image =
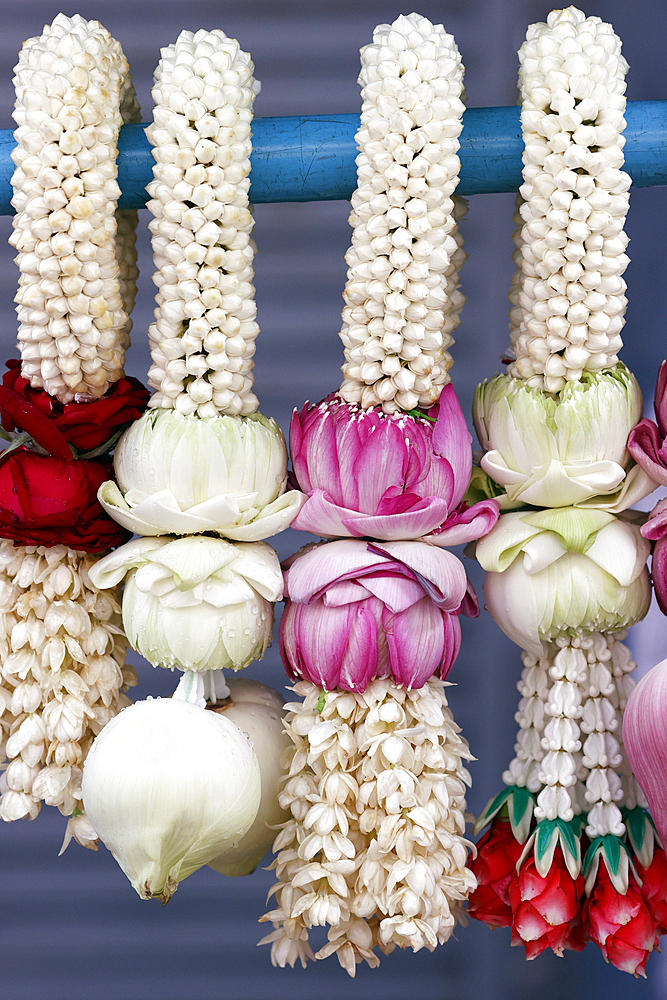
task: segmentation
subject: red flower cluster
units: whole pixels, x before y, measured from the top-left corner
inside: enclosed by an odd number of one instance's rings
[[[579,902],[584,890],[584,880],[581,874],[574,880],[567,869],[560,846],[557,846],[548,874],[544,877],[539,875],[532,852],[525,859],[518,874],[511,881],[509,887],[509,898],[512,911],[512,945],[524,944],[527,959],[533,959],[548,947],[561,958],[566,947],[578,951],[586,945],[582,935],[579,917]]]
[[[479,883],[469,899],[468,910],[471,916],[493,927],[512,927],[512,945],[524,944],[527,959],[533,959],[548,947],[561,957],[565,949],[582,950],[591,940],[599,946],[605,959],[622,971],[644,976],[647,957],[658,945],[659,937],[667,931],[667,858],[663,849],[656,846],[651,864],[645,869],[635,862],[642,886],[631,877],[627,892],[623,896],[612,884],[605,863],[601,857],[594,889],[589,898],[585,896],[583,875],[573,879],[567,870],[560,845],[556,848],[550,870],[544,878],[538,874],[532,850],[525,858],[517,875],[516,865],[524,847],[514,838],[509,820],[497,817],[477,845],[477,857],[468,863]]]
[[[644,899],[642,891],[631,876],[626,895],[622,895],[613,887],[605,865],[601,861],[593,891],[584,904],[582,916],[587,931],[591,938],[600,948],[606,960],[622,971],[645,977],[645,965],[648,956],[653,949],[658,947],[660,929]],[[664,885],[658,894],[664,896]]]
[[[136,378],[126,377],[116,382],[102,398],[85,403],[69,402],[64,405],[41,389],[32,388],[20,372],[21,361],[12,358],[6,363],[8,370],[2,380],[3,390],[0,394],[0,412],[2,425],[8,432],[18,428],[28,432],[40,444],[53,454],[48,442],[40,440],[40,433],[45,426],[40,417],[45,418],[58,430],[66,442],[84,452],[96,449],[110,439],[118,428],[139,418],[146,408],[150,393]]]
[[[509,897],[509,886],[516,873],[515,868],[524,846],[514,838],[510,823],[507,819],[496,818],[487,832],[477,844],[477,856],[469,860],[468,866],[476,876],[478,885],[468,899],[468,911],[474,918],[482,921],[491,927],[509,927],[512,923],[512,913]]]
[[[12,358],[0,387],[0,419],[6,431],[21,430],[27,432],[36,444],[50,454],[43,456],[25,447],[16,448],[5,455],[0,454],[0,537],[13,540],[15,545],[65,545],[80,551],[102,551],[126,542],[131,535],[107,515],[97,500],[97,490],[104,481],[114,477],[110,461],[74,460],[70,445],[82,452],[93,451],[108,442],[116,431],[139,417],[148,404],[149,392],[135,378],[124,378],[115,383],[105,396],[91,402],[62,404],[43,390],[32,388],[20,372],[21,361]]]
[[[114,475],[110,462],[90,460],[82,461],[40,456],[25,448],[18,448],[0,462],[0,537],[11,539],[15,545],[67,545],[73,549],[91,552],[100,551],[122,544],[129,539],[130,534],[107,515],[97,500],[97,490],[102,483]]]

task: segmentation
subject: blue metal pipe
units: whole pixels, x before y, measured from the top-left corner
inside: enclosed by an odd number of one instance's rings
[[[253,144],[250,200],[255,203],[349,199],[356,185],[355,134],[359,126],[359,115],[305,116],[255,119],[253,123]],[[464,113],[460,152],[461,179],[457,192],[464,195],[518,190],[521,180],[522,142],[519,107],[470,108]],[[667,101],[628,102],[626,114],[625,167],[637,187],[667,184]],[[145,185],[151,180],[153,160],[143,125],[126,125],[121,130],[119,141],[118,178],[122,192],[120,208],[143,208],[146,202]],[[14,168],[9,156],[15,142],[11,130],[0,130],[0,214],[12,214],[10,180]]]

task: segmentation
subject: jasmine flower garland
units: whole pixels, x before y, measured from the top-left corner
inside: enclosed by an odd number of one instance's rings
[[[453,37],[421,16],[412,14],[375,28],[373,43],[362,48],[361,86],[363,103],[358,141],[358,186],[352,197],[352,245],[346,256],[348,268],[341,335],[345,350],[344,379],[340,392],[343,399],[367,407],[379,405],[388,413],[435,404],[453,363],[448,351],[465,297],[457,289],[459,271],[465,259],[456,223],[467,211],[461,199],[453,199],[459,172],[458,148],[464,107],[463,66]]]
[[[1,780],[0,815],[6,822],[27,816],[32,819],[38,814],[43,801],[70,817],[65,843],[73,836],[85,846],[96,846],[96,837],[81,811],[81,766],[94,737],[113,716],[130,701],[123,693],[137,681],[134,669],[125,665],[126,642],[121,629],[119,588],[100,590],[92,584],[89,575],[97,559],[92,555],[74,552],[63,546],[14,548],[9,541],[0,542],[0,589],[2,609],[0,640],[0,688],[5,708],[2,718],[7,766]]]
[[[455,221],[462,215],[451,198],[458,179],[458,137],[461,127],[462,68],[453,37],[415,13],[375,30],[372,44],[362,49],[362,126],[359,133],[358,184],[350,220],[354,227],[343,313],[344,380],[338,393],[293,415],[289,439],[296,479],[308,498],[292,525],[335,540],[303,549],[284,563],[288,599],[281,625],[281,656],[303,702],[290,705],[285,728],[295,747],[287,762],[291,771],[280,800],[293,815],[276,839],[276,908],[262,918],[275,926],[263,942],[272,944],[272,963],[282,966],[333,955],[352,976],[359,961],[377,966],[376,946],[387,955],[393,948],[432,949],[449,938],[475,881],[466,867],[465,799],[467,744],[459,737],[444,696],[443,681],[459,651],[459,615],[477,615],[477,602],[462,565],[445,547],[485,535],[498,519],[498,501],[489,498],[469,507],[463,500],[472,468],[471,438],[449,377],[449,346],[463,300],[456,287],[463,255]],[[328,926],[328,943],[314,955],[307,940],[312,926]]]
[[[647,830],[651,822],[624,753],[620,731],[634,665],[622,641],[626,628],[645,616],[651,598],[645,562],[649,551],[637,515],[626,509],[656,487],[649,468],[636,466],[629,448],[643,406],[635,379],[617,360],[625,304],[623,274],[627,239],[622,231],[630,179],[621,171],[625,62],[611,27],[570,7],[531,27],[521,53],[522,121],[526,145],[519,212],[525,224],[515,235],[519,268],[511,293],[510,335],[515,359],[508,373],[478,387],[475,398],[475,423],[484,452],[478,478],[486,474],[507,513],[477,546],[477,557],[484,568],[486,605],[501,628],[528,652],[522,655],[529,672],[539,659],[542,703],[523,696],[517,717],[522,729],[515,760],[502,778],[510,786],[488,805],[477,825],[493,824],[472,867],[481,885],[471,898],[470,913],[494,926],[512,926],[512,944],[522,943],[530,960],[549,947],[558,955],[595,940],[609,962],[639,976],[664,927],[659,893],[641,893],[639,869],[657,873],[664,861]]]
[[[360,693],[337,690],[325,693],[309,682],[299,682],[293,690],[304,700],[287,705],[286,727],[293,743],[285,758],[289,777],[280,796],[281,805],[293,813],[274,843],[277,907],[261,919],[274,923],[274,930],[261,943],[272,943],[272,964],[282,966],[337,954],[340,963],[352,977],[359,961],[378,966],[375,946],[387,955],[397,946],[431,950],[451,937],[467,893],[475,886],[472,875],[465,867],[468,845],[465,835],[465,785],[470,781],[464,762],[472,758],[448,707],[444,682],[432,677],[423,688],[407,690],[387,680],[375,680]],[[314,956],[307,941],[311,927],[329,925],[328,943]]]
[[[278,695],[258,684],[264,694],[252,700],[234,684],[227,685],[221,668],[238,670],[265,653],[271,638],[274,602],[282,597],[283,582],[277,555],[261,540],[288,526],[305,499],[297,490],[286,491],[287,461],[285,442],[275,422],[258,414],[251,373],[257,327],[252,276],[251,216],[248,208],[250,128],[255,88],[251,58],[221,31],[182,32],[176,43],[164,49],[155,76],[155,120],[148,130],[156,161],[150,192],[158,309],[149,333],[153,365],[148,379],[157,390],[146,414],[125,431],[114,453],[118,484],[108,481],[99,489],[99,501],[115,520],[144,536],[111,553],[97,565],[93,576],[99,584],[117,585],[126,574],[122,617],[131,642],[153,665],[184,671],[172,700],[139,702],[99,736],[83,776],[83,794],[93,825],[142,898],[170,899],[182,879],[206,863],[229,875],[249,874],[267,849],[267,825],[283,818],[277,799],[278,760],[285,741],[276,713]],[[155,747],[162,745],[172,761],[156,768]],[[256,704],[251,712],[243,708],[248,699]]]
[[[138,111],[126,60],[119,45],[98,22],[60,14],[41,36],[25,42],[15,69],[16,103],[13,115],[17,123],[13,205],[16,211],[10,243],[18,250],[17,262],[21,273],[17,298],[23,375],[36,387],[43,387],[62,402],[101,397],[112,383],[122,377],[128,318],[121,293],[118,260],[131,245],[132,216],[122,218],[120,247],[113,248],[117,225],[114,214],[120,192],[116,179],[116,144],[124,113],[128,121],[136,118]],[[133,298],[134,262],[130,261],[124,280],[128,307]]]
[[[5,822],[37,815],[43,801],[69,818],[63,849],[72,837],[87,847],[96,848],[97,837],[82,808],[81,768],[93,738],[129,701],[123,692],[137,681],[132,667],[125,667],[126,643],[120,625],[119,589],[98,589],[90,579],[98,552],[124,537],[95,500],[95,490],[108,472],[108,455],[116,431],[144,409],[144,390],[137,381],[122,379],[137,274],[134,247],[136,212],[114,214],[119,193],[116,177],[117,137],[122,121],[138,119],[139,108],[122,48],[99,23],[60,14],[42,36],[25,42],[15,72],[17,121],[13,202],[16,213],[11,241],[18,251],[21,376],[14,361],[3,381],[0,404],[3,424],[15,432],[0,460],[5,483],[2,533],[16,542],[0,542],[2,756],[6,762],[1,781],[0,816]]]
[[[630,179],[621,169],[623,162],[626,60],[621,56],[621,43],[610,25],[573,7],[551,13],[546,22],[531,26],[519,54],[524,151],[524,174],[519,211],[523,224],[517,241],[519,273],[512,298],[521,311],[513,316],[510,333],[515,359],[509,372],[551,392],[560,391],[567,382],[579,380],[585,371],[599,371],[614,366],[618,359],[626,303],[623,273],[628,263],[624,223],[628,208]]]
[[[162,49],[153,87],[154,121],[147,131],[155,156],[154,179],[149,186],[153,251],[157,269],[154,280],[158,287],[156,318],[148,331],[153,361],[148,380],[156,390],[150,405],[205,416],[254,413],[259,403],[253,392],[252,360],[258,328],[252,283],[254,246],[250,238],[253,222],[248,202],[252,107],[259,84],[254,83],[251,57],[221,31],[203,31],[181,33],[176,43]]]

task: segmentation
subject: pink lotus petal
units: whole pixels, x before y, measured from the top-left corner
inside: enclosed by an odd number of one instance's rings
[[[662,362],[657,378],[654,399],[654,407],[657,421],[661,434],[664,439],[667,435],[667,360]]]
[[[640,527],[640,531],[643,537],[652,540],[657,540],[663,538],[667,535],[667,498],[659,501],[650,513],[648,521]]]
[[[441,679],[445,679],[458,655],[461,643],[461,628],[458,616],[454,615],[447,615],[445,618],[445,653],[439,671]]]
[[[460,544],[479,539],[488,533],[496,523],[500,515],[500,511],[498,501],[494,499],[485,499],[464,510],[460,508],[452,514],[442,528],[428,536],[428,542],[437,546],[447,546]]]
[[[344,581],[340,582],[335,582],[330,585],[321,598],[325,607],[339,607],[348,604],[366,600],[371,596],[372,591],[358,583],[351,581]]]
[[[424,598],[401,613],[394,615],[391,621],[388,615],[383,615],[383,623],[385,627],[391,662],[392,676],[395,682],[408,688],[419,688],[438,670],[446,652],[446,640],[443,614],[428,598]]]
[[[307,531],[320,536],[334,538],[351,537],[352,533],[345,525],[344,518],[355,518],[359,516],[357,512],[337,505],[328,493],[317,488],[307,500],[290,526],[297,530]]]
[[[364,537],[382,539],[407,539],[420,538],[432,531],[447,517],[448,508],[445,501],[436,497],[429,497],[419,501],[411,510],[404,513],[372,516],[372,515],[355,514],[341,517],[347,532],[356,537]],[[301,513],[307,508],[308,501]],[[295,521],[292,525],[299,527]]]
[[[391,612],[397,613],[405,610],[424,597],[423,587],[416,581],[405,576],[393,575],[374,575],[364,576],[364,587],[387,606]]]
[[[466,594],[462,601],[459,613],[467,617],[478,617],[480,613],[480,609],[478,600],[472,583],[468,578]]]
[[[663,614],[667,615],[667,539],[663,538],[656,542],[652,556],[651,575],[658,604]]]
[[[404,437],[395,421],[385,419],[367,439],[356,456],[352,470],[358,496],[358,511],[371,514],[376,512],[381,498],[387,487],[397,486],[401,489],[405,488],[405,477],[408,453]],[[348,489],[350,484],[344,483]]]
[[[419,491],[422,496],[436,496],[442,499],[447,503],[449,512],[453,509],[452,502],[455,494],[460,492],[456,484],[454,472],[448,460],[438,455],[431,455],[428,472],[418,481]]]
[[[632,770],[649,803],[652,818],[663,843],[667,842],[667,729],[664,724],[667,713],[667,660],[663,660],[643,677],[631,692],[623,716],[622,736]]]
[[[404,565],[414,573],[417,580],[434,603],[444,611],[458,611],[467,589],[467,578],[462,564],[458,558],[448,551],[430,545],[422,541],[406,541],[391,541],[384,543],[373,543],[368,547],[380,554],[384,554]]]
[[[340,408],[335,410],[334,421],[339,469],[340,493],[340,504],[350,507],[356,511],[359,505],[358,489],[354,472],[354,465],[363,443],[373,424],[365,412],[356,417],[347,409]],[[325,477],[321,477],[321,485],[326,486]]]
[[[667,485],[667,470],[664,459],[661,454],[661,437],[657,426],[651,420],[644,418],[631,430],[628,440],[627,446],[630,453],[640,467],[653,479],[662,485]]]
[[[290,599],[295,602],[306,604],[318,599],[333,583],[353,579],[373,567],[387,567],[386,556],[370,551],[366,542],[354,539],[343,539],[314,546],[293,561],[285,574]]]
[[[349,642],[340,669],[339,676],[336,683],[330,685],[327,689],[337,687],[350,691],[363,691],[374,676],[378,661],[377,639],[378,625],[374,615],[365,607],[358,607],[349,627]]]
[[[282,616],[279,635],[281,656],[284,664],[291,676],[302,677],[317,685],[330,689],[336,686],[342,662],[346,652],[351,624],[357,614],[357,605],[352,604],[339,608],[324,609],[320,602],[310,605],[295,604],[288,602]]]
[[[410,510],[421,502],[422,498],[414,493],[406,492],[402,492],[399,487],[390,487],[385,491],[378,504],[375,515],[391,515],[403,513]]]
[[[436,453],[447,459],[454,473],[455,491],[450,501],[450,507],[457,507],[464,495],[469,483],[472,469],[472,437],[469,433],[461,407],[453,387],[450,383],[443,388],[438,404],[437,422],[433,431],[433,446]]]

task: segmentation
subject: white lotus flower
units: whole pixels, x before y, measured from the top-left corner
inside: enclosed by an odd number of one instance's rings
[[[568,383],[560,393],[553,395],[526,384],[525,380],[499,374],[477,387],[473,407],[473,414],[478,437],[486,452],[481,461],[482,469],[506,490],[506,501],[549,508],[579,505],[603,508],[619,514],[655,489],[655,483],[633,461],[626,447],[629,432],[642,417],[642,396],[637,381],[624,365],[603,373],[585,373],[580,381]]]
[[[249,737],[258,760],[261,776],[261,802],[253,824],[240,842],[209,862],[210,867],[228,876],[238,876],[251,874],[274,842],[277,827],[288,820],[288,813],[282,809],[278,800],[279,787],[285,772],[281,765],[282,754],[292,744],[284,729],[283,713],[284,697],[270,687],[245,677],[229,678],[230,698],[212,709],[233,722]]]
[[[651,546],[641,535],[638,525],[603,511],[572,508],[531,512],[513,512],[503,515],[492,531],[477,544],[476,556],[486,573],[484,588],[487,608],[500,628],[517,644],[537,656],[546,655],[544,640],[554,640],[558,635],[613,631],[625,628],[644,617],[650,602],[650,584],[645,565]]]
[[[99,488],[99,500],[109,515],[132,532],[146,536],[169,534],[182,535],[211,532],[239,541],[258,541],[285,529],[295,517],[306,498],[298,491],[284,492],[287,478],[287,452],[283,435],[275,421],[260,414],[200,418],[170,410],[149,410],[123,434],[115,450],[115,469],[118,482],[108,481]]]
[[[240,841],[252,824],[260,803],[260,769],[249,740],[231,720],[178,699],[152,699],[132,705],[108,724],[93,743],[84,768],[82,790],[88,820],[143,899],[157,897],[166,903],[182,879]]]
[[[98,586],[107,588],[127,576],[123,598],[123,625],[130,644],[154,665],[190,670],[240,668],[263,656],[270,642],[273,620],[272,602],[282,598],[282,576],[277,555],[267,543],[231,543],[221,539],[198,536],[179,539],[164,538],[142,538],[130,542],[111,553],[90,570]]]

